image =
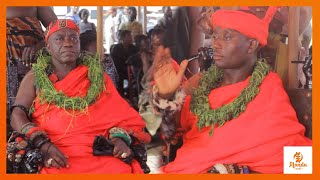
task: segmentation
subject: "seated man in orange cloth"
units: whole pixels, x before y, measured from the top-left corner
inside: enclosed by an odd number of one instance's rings
[[[172,118],[170,123],[176,123],[176,134],[182,134],[183,144],[177,152],[176,158],[161,169],[165,173],[248,173],[252,172],[265,173],[283,173],[283,146],[311,146],[312,141],[304,136],[305,129],[298,121],[295,112],[283,87],[282,82],[278,75],[270,70],[269,65],[264,61],[257,58],[257,51],[267,43],[268,31],[268,24],[276,11],[276,7],[270,7],[265,17],[261,20],[246,10],[237,11],[233,10],[219,10],[212,15],[213,33],[213,39],[212,46],[214,50],[213,58],[215,62],[207,71],[198,76],[198,80],[194,80],[192,87],[181,86],[181,81],[188,61],[183,61],[178,72],[174,71],[170,61],[170,53],[168,49],[159,48],[154,61],[154,66],[158,67],[154,74],[156,85],[153,89],[153,105],[163,116],[168,124],[168,118]],[[174,133],[164,134],[169,142],[173,137]],[[174,121],[176,113],[180,114],[178,120]],[[191,90],[191,95],[185,94]]]
[[[44,156],[44,167],[40,173],[143,173],[139,164],[134,158],[130,164],[122,160],[135,155],[129,147],[134,143],[145,143],[150,141],[150,137],[142,131],[145,125],[138,113],[128,105],[126,101],[121,98],[109,77],[103,72],[98,55],[80,54],[79,27],[71,20],[57,20],[49,25],[45,39],[48,53],[40,53],[37,62],[33,67],[33,70],[28,73],[22,82],[12,111],[11,124],[14,129],[25,136],[34,148],[38,148]],[[93,156],[93,142],[97,135],[104,135],[113,147],[112,155],[107,156]],[[33,112],[31,117],[28,112],[30,108]]]

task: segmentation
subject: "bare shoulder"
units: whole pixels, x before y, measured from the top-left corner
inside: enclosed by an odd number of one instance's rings
[[[25,83],[23,81],[27,81],[29,84],[32,80],[33,83],[35,80],[35,74],[33,70],[30,70],[24,77],[22,81],[21,84]]]
[[[18,92],[16,97],[15,104],[19,104],[23,105],[27,107],[31,107],[32,103],[36,96],[35,81],[35,76],[33,70],[30,70],[25,76],[21,82]]]

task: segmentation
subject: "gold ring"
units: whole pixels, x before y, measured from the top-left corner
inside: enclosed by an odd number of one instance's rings
[[[53,159],[53,158],[49,158],[47,162],[49,166],[50,165],[51,167]]]
[[[122,153],[121,157],[124,158],[128,157],[127,156],[127,153]]]

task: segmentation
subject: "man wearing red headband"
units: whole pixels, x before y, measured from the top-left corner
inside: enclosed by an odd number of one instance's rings
[[[138,113],[133,109],[121,98],[109,77],[103,73],[100,62],[99,57],[91,54],[80,54],[79,27],[71,20],[57,20],[49,25],[45,39],[48,53],[42,52],[39,56],[37,62],[33,67],[32,71],[28,73],[22,82],[12,111],[11,124],[14,129],[25,136],[33,147],[40,149],[44,156],[44,167],[40,173],[143,173],[142,169],[134,158],[131,163],[129,158],[134,156],[131,148],[138,143],[145,143],[151,140],[141,132],[145,125]],[[93,156],[97,151],[93,148],[94,138],[99,135],[104,135],[114,147],[109,156]],[[30,111],[34,112],[29,116]]]
[[[168,127],[169,122],[176,122],[176,129],[171,128],[165,136],[168,141],[172,140],[172,134],[179,131],[182,135],[183,145],[177,152],[175,160],[162,168],[163,173],[247,173],[251,172],[268,173],[283,173],[283,146],[311,146],[311,140],[304,136],[305,128],[298,122],[295,111],[292,107],[278,75],[271,71],[269,65],[264,61],[257,58],[257,51],[267,43],[268,25],[276,11],[275,7],[270,7],[264,18],[260,19],[247,11],[219,10],[212,15],[213,33],[212,37],[214,52],[213,58],[215,62],[207,71],[196,77],[192,83],[188,83],[180,88],[181,80],[187,65],[187,61],[182,62],[179,72],[175,72],[169,62],[170,54],[167,49],[159,48],[154,63],[157,70],[154,74],[156,85],[153,89],[154,97],[153,103],[155,107],[163,115],[162,126]],[[174,121],[177,110],[181,110],[178,120]]]

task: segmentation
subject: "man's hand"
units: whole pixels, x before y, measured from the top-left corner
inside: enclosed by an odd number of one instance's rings
[[[58,168],[58,169],[66,167],[67,169],[69,166],[67,160],[68,157],[63,154],[54,144],[50,143],[45,143],[40,149],[41,152],[45,155],[44,164],[47,168],[52,168],[50,167]]]
[[[121,158],[125,158],[129,157],[133,155],[131,150],[124,141],[120,138],[113,138],[109,141],[114,145],[113,155],[114,157]]]
[[[30,65],[34,62],[35,56],[35,48],[32,46],[27,46],[29,47],[25,47],[23,50],[22,55],[22,59],[21,59],[23,64],[28,67],[28,66],[32,66]]]
[[[44,43],[45,42],[41,41],[36,44],[32,46],[30,46],[24,47],[22,54],[22,59],[21,59],[23,64],[28,67],[32,65],[33,62],[34,64],[37,57],[36,56],[39,50],[43,47],[44,47]]]
[[[187,67],[188,63],[188,61],[184,60],[180,65],[179,71],[177,73],[174,69],[171,60],[170,50],[161,46],[157,49],[155,56],[153,65],[154,73],[154,79],[157,86],[159,90],[159,96],[162,98],[166,99],[170,99],[180,85],[184,76],[184,73]]]

